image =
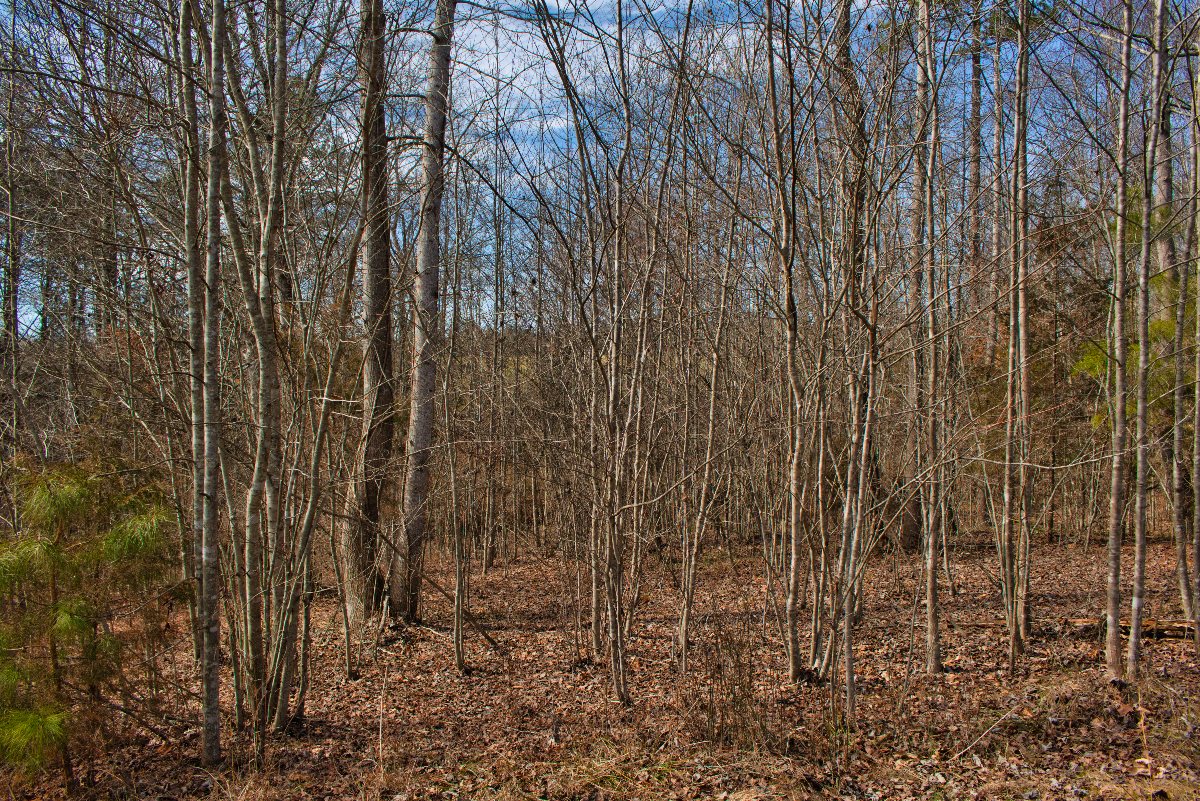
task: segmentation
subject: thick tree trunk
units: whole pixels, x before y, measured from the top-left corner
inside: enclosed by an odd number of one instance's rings
[[[388,147],[385,113],[386,86],[385,58],[386,20],[381,0],[362,0],[360,79],[363,89],[362,131],[362,210],[364,229],[362,264],[363,314],[363,429],[341,544],[347,612],[352,629],[378,608],[384,588],[377,558],[384,477],[392,454],[394,390],[392,368],[393,339],[391,305],[390,248],[391,220],[388,201]]]
[[[426,97],[422,167],[421,215],[416,248],[416,277],[414,285],[414,325],[411,399],[406,454],[408,459],[404,492],[404,543],[397,551],[393,569],[391,591],[392,613],[410,621],[419,619],[419,604],[428,513],[430,463],[435,411],[436,372],[435,349],[440,338],[438,309],[439,293],[441,207],[444,184],[445,131],[449,108],[450,60],[456,0],[438,0],[432,36]]]

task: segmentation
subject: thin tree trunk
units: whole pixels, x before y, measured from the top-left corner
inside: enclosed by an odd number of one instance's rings
[[[938,438],[939,338],[937,323],[938,289],[934,252],[934,190],[933,181],[938,149],[938,107],[932,23],[929,0],[920,0],[921,28],[920,56],[922,60],[921,72],[925,77],[925,122],[921,139],[925,143],[923,163],[917,169],[924,172],[924,196],[919,200],[923,205],[924,246],[923,261],[927,299],[925,306],[926,348],[925,379],[925,457],[922,461],[927,489],[923,505],[924,517],[926,601],[926,672],[932,676],[942,673],[939,616],[938,580],[938,553],[941,506],[940,468],[936,464],[941,457]]]
[[[1116,223],[1113,283],[1113,372],[1114,376],[1112,458],[1110,493],[1107,580],[1106,664],[1110,678],[1119,679],[1123,674],[1120,621],[1121,607],[1121,565],[1124,524],[1126,457],[1128,442],[1126,366],[1127,350],[1125,323],[1128,204],[1129,101],[1132,72],[1133,0],[1125,0],[1123,10],[1123,36],[1121,62],[1122,76],[1118,115]]]
[[[788,184],[792,167],[783,138],[786,122],[776,81],[775,48],[774,0],[767,3],[765,19],[769,69],[767,75],[771,120],[771,143],[774,153],[775,183],[777,211],[775,254],[781,269],[785,335],[784,339],[786,375],[790,397],[791,430],[787,482],[787,505],[784,511],[787,564],[785,615],[790,680],[799,681],[804,672],[803,655],[799,633],[801,560],[800,536],[802,509],[802,436],[800,421],[803,391],[800,382],[797,354],[799,347],[799,326],[794,275],[795,208]],[[782,47],[788,47],[791,40],[789,31],[782,38]],[[790,22],[785,6],[785,20],[781,25],[786,32]],[[783,58],[783,72],[787,74],[788,58]]]
[[[992,144],[994,167],[992,183],[992,232],[990,277],[992,285],[992,304],[990,309],[987,340],[986,359],[989,369],[995,366],[1000,335],[1002,306],[1001,299],[1001,273],[1004,227],[1003,147],[1004,143],[1004,86],[1002,68],[1002,48],[1004,37],[996,36],[995,48],[992,55],[993,69],[993,119]]]
[[[1126,657],[1128,677],[1137,680],[1141,646],[1140,632],[1144,605],[1144,597],[1149,469],[1149,374],[1151,341],[1149,332],[1151,287],[1150,278],[1155,206],[1155,198],[1151,178],[1156,161],[1159,130],[1159,125],[1150,125],[1144,159],[1145,190],[1143,194],[1141,244],[1138,278],[1138,333],[1139,347],[1138,380],[1136,396],[1136,428],[1135,547],[1129,638]],[[1162,74],[1165,53],[1165,0],[1157,0],[1155,8],[1151,84],[1151,119],[1157,119],[1162,98],[1163,81]]]
[[[446,357],[446,374],[443,380],[443,414],[447,445],[447,463],[450,497],[450,506],[448,513],[455,569],[452,618],[452,635],[456,668],[462,673],[469,673],[469,668],[466,660],[464,628],[467,613],[470,573],[464,534],[465,523],[460,518],[460,505],[457,466],[457,445],[453,403],[451,397],[452,383],[450,379],[454,364],[462,301],[461,245],[457,245],[453,263],[453,313],[451,317],[449,339]]]
[[[194,653],[198,663],[203,650],[203,638],[197,615],[200,581],[198,569],[203,530],[205,446],[204,407],[204,320],[205,286],[199,234],[200,177],[199,164],[201,151],[192,46],[192,0],[183,0],[180,13],[179,36],[183,82],[181,95],[187,128],[187,138],[185,146],[184,229],[183,236],[187,271],[190,401],[190,449],[192,460],[191,478],[193,487],[189,537],[183,547],[184,577],[196,590],[189,603],[193,634]]]
[[[1032,423],[1027,286],[1029,262],[1028,225],[1028,113],[1030,44],[1029,39],[1029,22],[1030,0],[1021,0],[1018,24],[1018,55],[1016,88],[1014,99],[1014,136],[1012,252],[1016,277],[1018,381],[1018,403],[1019,463],[1018,467],[1020,511],[1019,541],[1014,555],[1017,624],[1021,645],[1029,638],[1032,615],[1029,587],[1029,553],[1030,549],[1033,491],[1030,463],[1032,440],[1031,429]]]
[[[287,591],[306,571],[308,552],[292,553],[282,510],[282,397],[280,379],[280,351],[276,332],[275,287],[286,270],[279,241],[284,211],[283,185],[289,94],[287,83],[287,41],[288,15],[286,0],[271,0],[272,41],[271,118],[272,127],[266,214],[260,226],[258,290],[258,314],[251,313],[258,355],[260,436],[265,442],[264,501],[267,541],[247,544],[257,546],[259,559],[266,571],[266,587],[260,575],[257,584],[250,584],[260,598],[270,603],[264,620],[251,615],[250,648],[252,679],[259,685],[256,713],[255,759],[262,763],[266,725],[269,721],[280,732],[290,717],[288,708],[292,673],[297,661],[295,627],[284,622],[295,619],[300,593]],[[279,673],[268,666],[263,644],[269,640],[270,662],[286,664],[283,681],[265,684]],[[257,611],[254,597],[247,597],[249,609]],[[262,554],[263,545],[269,546],[268,554]]]
[[[865,283],[867,228],[868,137],[861,90],[855,70],[851,45],[852,24],[851,20],[852,0],[839,0],[833,26],[834,47],[833,66],[839,99],[840,135],[845,156],[841,186],[845,243],[842,250],[846,279],[851,286],[845,301],[848,309],[861,313],[856,307],[860,302],[859,283]],[[869,451],[875,369],[874,358],[874,314],[872,310],[872,321],[867,327],[867,349],[857,373],[852,375],[848,391],[849,402],[853,405],[842,536],[843,567],[842,618],[842,645],[845,676],[845,718],[851,726],[855,718],[856,690],[853,645],[854,622],[857,606],[858,556],[862,518],[861,509],[866,482],[864,478]]]
[[[221,761],[219,691],[220,639],[219,593],[220,589],[219,510],[219,444],[221,433],[220,355],[221,177],[225,168],[226,128],[224,42],[226,34],[224,0],[213,0],[210,39],[209,115],[211,128],[209,140],[208,175],[206,194],[207,222],[204,322],[204,375],[203,398],[204,428],[204,465],[201,561],[201,619],[204,631],[202,670],[203,704],[203,761],[210,766]]]
[[[1191,259],[1184,259],[1177,269],[1174,330],[1172,346],[1174,366],[1174,377],[1171,452],[1172,476],[1172,520],[1176,550],[1176,575],[1183,614],[1188,619],[1195,617],[1195,607],[1188,564],[1189,554],[1189,535],[1192,480],[1187,463],[1185,426],[1187,414],[1187,381],[1184,331],[1187,323],[1187,307],[1188,287],[1192,265]],[[1191,230],[1189,239],[1194,238],[1197,231]]]
[[[972,13],[970,54],[971,70],[970,101],[968,131],[968,164],[967,200],[969,204],[968,229],[968,242],[970,250],[970,268],[967,278],[973,284],[978,285],[982,278],[981,274],[983,249],[982,242],[982,99],[983,73],[982,58],[983,38],[982,21],[983,13],[980,0],[976,0]]]
[[[1200,654],[1200,581],[1200,314],[1196,314],[1193,343],[1195,351],[1193,369],[1197,379],[1194,385],[1193,412],[1192,496],[1191,501],[1192,514],[1193,608],[1194,641],[1196,652]],[[1195,99],[1200,97],[1200,71],[1193,77],[1192,104],[1192,168],[1194,189],[1200,189],[1200,108]],[[1192,219],[1193,235],[1191,242],[1193,250],[1188,255],[1193,262],[1200,257],[1200,197],[1193,193]],[[1197,268],[1195,302],[1200,309],[1200,264]],[[1200,51],[1200,32],[1193,38],[1194,46]],[[1110,618],[1110,626],[1115,619]]]
[[[1164,317],[1174,307],[1174,326],[1169,355],[1174,367],[1173,408],[1170,438],[1163,435],[1162,440],[1171,471],[1170,494],[1173,533],[1176,552],[1176,578],[1184,617],[1191,618],[1193,605],[1188,563],[1189,489],[1190,479],[1185,451],[1186,377],[1184,342],[1190,262],[1186,260],[1177,265],[1175,240],[1172,230],[1174,226],[1174,155],[1172,143],[1171,103],[1168,95],[1160,100],[1159,121],[1159,147],[1162,157],[1157,159],[1155,167],[1159,211],[1155,222],[1165,226],[1156,243],[1160,288],[1159,314]],[[1175,290],[1174,298],[1169,297],[1171,288]]]
[[[21,445],[19,433],[21,425],[19,382],[20,366],[19,294],[21,278],[21,232],[16,221],[18,192],[13,173],[15,160],[17,156],[15,118],[16,78],[11,75],[8,82],[7,112],[5,141],[6,247],[3,280],[3,342],[0,346],[3,348],[10,400],[7,439],[0,454],[0,459],[6,459],[19,450]],[[14,7],[10,7],[10,47],[16,43],[16,15]],[[17,523],[14,509],[14,529]]]

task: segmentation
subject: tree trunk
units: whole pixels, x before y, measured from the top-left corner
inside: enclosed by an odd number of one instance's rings
[[[221,761],[219,691],[220,645],[219,594],[220,590],[219,509],[217,501],[220,490],[219,447],[221,427],[219,356],[221,318],[220,287],[221,257],[221,177],[225,168],[226,128],[224,43],[226,34],[224,0],[213,0],[210,39],[209,117],[211,128],[209,140],[208,175],[206,194],[207,224],[203,337],[204,365],[203,398],[204,432],[204,457],[200,603],[204,645],[202,662],[203,760],[209,766]]]
[[[1174,371],[1171,434],[1160,437],[1171,472],[1170,493],[1173,532],[1176,551],[1176,578],[1184,617],[1192,618],[1192,597],[1188,563],[1188,529],[1190,521],[1190,479],[1185,451],[1186,380],[1184,341],[1187,309],[1186,298],[1191,263],[1187,260],[1177,264],[1175,241],[1172,231],[1174,224],[1173,151],[1172,144],[1171,103],[1169,97],[1163,97],[1160,103],[1159,118],[1159,149],[1163,154],[1155,166],[1159,210],[1154,223],[1165,226],[1156,243],[1160,287],[1157,305],[1159,315],[1166,320],[1169,311],[1174,310],[1173,332],[1168,355],[1173,364]]]
[[[5,234],[6,249],[3,278],[2,316],[3,326],[3,341],[0,346],[3,350],[10,399],[7,439],[2,445],[2,457],[6,459],[19,450],[20,411],[19,378],[20,366],[19,291],[21,279],[21,232],[17,224],[17,189],[13,172],[17,152],[16,147],[15,115],[16,79],[10,75],[8,88],[5,148],[6,229]],[[10,7],[10,42],[16,43],[16,15]]]
[[[1018,57],[1016,86],[1014,100],[1014,136],[1012,252],[1016,277],[1018,381],[1019,491],[1021,517],[1015,562],[1016,617],[1021,644],[1029,638],[1032,616],[1029,587],[1030,573],[1029,567],[1033,490],[1030,463],[1032,443],[1032,423],[1027,286],[1029,265],[1028,220],[1028,114],[1030,45],[1029,40],[1029,22],[1030,0],[1021,0],[1018,24]]]
[[[834,47],[833,66],[838,96],[839,135],[845,156],[840,178],[843,209],[844,242],[841,251],[850,288],[845,303],[856,314],[862,314],[855,306],[860,303],[859,285],[866,282],[867,211],[868,143],[864,105],[852,53],[852,0],[839,0],[833,26]],[[847,390],[852,409],[849,456],[842,523],[842,655],[845,674],[845,719],[852,726],[855,718],[856,690],[853,645],[855,615],[857,608],[858,556],[862,518],[863,491],[868,483],[864,477],[869,455],[875,368],[875,330],[872,322],[863,336],[867,343],[858,368],[851,374]]]
[[[385,57],[386,21],[381,0],[362,0],[360,79],[363,89],[361,144],[363,242],[362,265],[363,312],[363,360],[362,371],[363,413],[362,432],[341,546],[347,613],[351,629],[377,610],[384,589],[377,559],[384,477],[392,454],[394,389],[392,371],[393,334],[391,308],[390,248],[391,219],[388,200],[388,146],[385,115],[386,85]]]
[[[1150,125],[1144,160],[1145,190],[1143,194],[1141,242],[1138,277],[1138,336],[1139,344],[1138,381],[1136,395],[1136,473],[1135,496],[1135,550],[1129,638],[1127,650],[1127,673],[1131,679],[1137,679],[1140,657],[1140,628],[1144,605],[1144,597],[1149,469],[1149,387],[1151,348],[1149,328],[1151,310],[1150,295],[1151,248],[1153,241],[1155,198],[1151,178],[1157,154],[1159,125]],[[1165,54],[1165,0],[1157,0],[1154,13],[1153,54],[1151,81],[1151,119],[1157,119],[1161,107],[1163,82],[1162,73]]]
[[[1113,311],[1112,334],[1114,390],[1112,403],[1113,417],[1112,458],[1110,493],[1107,580],[1106,664],[1110,678],[1119,679],[1122,675],[1120,616],[1121,612],[1121,555],[1124,526],[1126,453],[1128,441],[1126,368],[1127,348],[1125,329],[1128,193],[1129,101],[1132,72],[1133,0],[1124,0],[1123,25],[1121,94],[1118,111],[1117,176],[1115,222],[1116,226],[1113,280]]]
[[[1196,380],[1194,389],[1193,412],[1192,494],[1191,501],[1192,516],[1193,608],[1194,641],[1196,652],[1200,654],[1200,582],[1200,380]],[[1194,187],[1200,188],[1200,106],[1193,100],[1192,109],[1192,167]],[[1191,240],[1193,251],[1187,255],[1194,261],[1200,253],[1200,199],[1193,194],[1192,222],[1193,236]],[[1194,375],[1200,378],[1200,314],[1196,314],[1194,337]],[[1194,76],[1192,95],[1194,99],[1200,97],[1200,72]],[[1200,267],[1198,267],[1196,281],[1196,301],[1200,307]],[[1194,37],[1194,45],[1200,50],[1200,33]]]
[[[992,302],[989,313],[986,353],[986,362],[990,370],[995,366],[1000,335],[1002,303],[1001,287],[1003,239],[1005,226],[1003,213],[1004,197],[1003,172],[1004,122],[1005,95],[1001,61],[1003,37],[996,36],[995,50],[992,54],[993,70],[993,119],[992,144],[994,167],[992,182],[992,229],[990,278],[992,285]]]
[[[941,511],[940,460],[938,429],[939,414],[938,291],[934,252],[934,172],[937,161],[938,139],[938,107],[932,23],[929,0],[920,0],[920,74],[924,76],[923,99],[926,105],[921,111],[925,120],[922,126],[923,163],[917,165],[918,173],[924,171],[923,196],[918,201],[923,205],[924,249],[922,257],[927,295],[924,301],[926,346],[925,377],[925,457],[922,461],[927,489],[923,505],[924,516],[926,603],[926,672],[933,676],[942,673],[938,589],[938,552]]]
[[[404,494],[404,542],[394,561],[391,591],[392,612],[410,622],[419,619],[419,603],[429,500],[429,471],[435,412],[436,370],[435,349],[440,337],[438,326],[441,209],[444,181],[445,130],[449,108],[450,60],[456,0],[438,0],[430,56],[425,111],[420,222],[416,247],[416,276],[414,286],[414,325],[411,399],[406,453],[408,458]]]
[[[199,662],[203,649],[202,633],[198,625],[197,610],[200,577],[197,571],[201,560],[200,548],[203,536],[205,441],[204,412],[204,319],[205,287],[199,235],[200,176],[200,150],[198,113],[192,47],[192,0],[185,0],[181,5],[179,35],[183,84],[181,94],[187,129],[185,148],[184,226],[183,237],[187,275],[190,402],[190,437],[192,499],[189,535],[182,547],[184,578],[197,591],[188,601],[192,621],[194,654]]]

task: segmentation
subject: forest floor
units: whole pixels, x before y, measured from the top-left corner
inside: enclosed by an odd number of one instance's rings
[[[690,672],[682,680],[670,655],[678,602],[668,566],[650,559],[630,647],[631,707],[613,702],[606,666],[579,662],[574,633],[574,574],[555,573],[557,560],[529,557],[473,577],[473,612],[506,651],[498,655],[468,628],[469,675],[455,670],[447,603],[431,592],[424,626],[386,633],[354,681],[345,676],[340,617],[328,596],[315,606],[311,679],[305,722],[270,743],[265,770],[250,770],[246,738],[226,738],[231,755],[224,767],[210,771],[197,766],[198,731],[181,722],[175,738],[114,743],[110,756],[92,766],[96,797],[179,799],[606,799],[713,798],[742,801],[782,798],[911,799],[1183,799],[1200,797],[1200,666],[1189,639],[1146,641],[1143,680],[1135,687],[1113,688],[1104,677],[1101,635],[1069,627],[1065,619],[1098,616],[1104,604],[1104,549],[1043,544],[1033,552],[1036,629],[1028,650],[1011,673],[990,546],[956,549],[951,562],[957,593],[943,596],[945,676],[922,676],[923,610],[914,609],[915,558],[877,557],[866,582],[866,608],[857,636],[858,716],[853,730],[830,722],[830,685],[790,687],[757,551],[734,555],[714,547],[705,557]],[[1164,541],[1153,545],[1147,575],[1149,617],[1179,617],[1172,548]],[[14,797],[44,797],[61,791],[48,779],[10,785]],[[449,587],[449,569],[436,578]]]

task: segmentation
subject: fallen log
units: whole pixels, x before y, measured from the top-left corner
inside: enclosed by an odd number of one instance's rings
[[[1141,631],[1143,637],[1158,638],[1188,638],[1193,635],[1195,622],[1185,619],[1158,619],[1150,618],[1142,621]],[[1067,618],[1064,623],[1082,633],[1103,633],[1107,624],[1107,617],[1098,618]],[[1122,620],[1120,624],[1122,631],[1127,633],[1129,629],[1129,620]]]

